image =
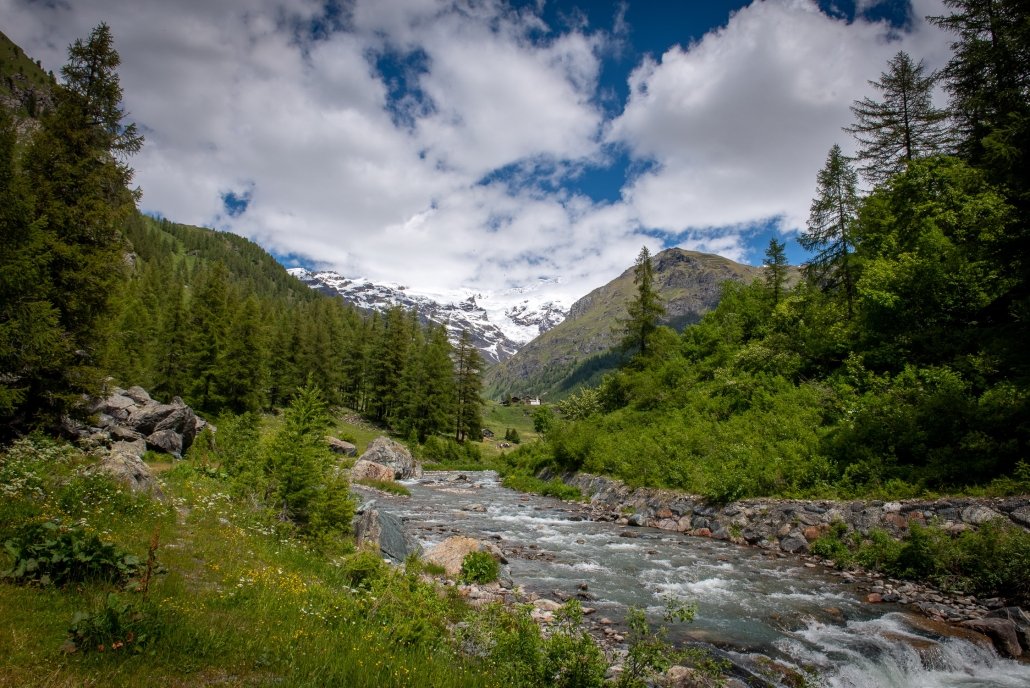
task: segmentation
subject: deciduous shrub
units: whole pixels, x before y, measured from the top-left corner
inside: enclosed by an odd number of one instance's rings
[[[497,580],[499,573],[499,564],[489,552],[475,551],[466,555],[462,561],[459,579],[466,583],[489,583]]]

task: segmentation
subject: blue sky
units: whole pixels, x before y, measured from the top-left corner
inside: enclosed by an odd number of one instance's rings
[[[66,45],[100,21],[109,21],[120,54],[126,105],[148,140],[134,161],[145,210],[178,221],[227,229],[255,239],[286,262],[411,285],[431,293],[466,289],[496,292],[546,279],[556,298],[568,302],[621,273],[645,243],[654,250],[676,245],[758,264],[771,236],[787,240],[792,261],[804,259],[793,238],[804,226],[817,172],[834,142],[853,148],[840,128],[850,123],[849,103],[871,93],[867,84],[901,48],[936,69],[948,59],[948,38],[921,18],[944,10],[940,0],[835,2],[800,0],[649,2],[485,0],[224,0],[216,4],[200,0],[82,0],[72,4],[0,0],[6,32],[48,68],[59,69]]]

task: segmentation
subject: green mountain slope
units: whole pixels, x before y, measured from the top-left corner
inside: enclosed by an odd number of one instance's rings
[[[632,266],[616,279],[586,295],[573,305],[565,321],[528,343],[512,358],[488,369],[484,381],[487,396],[497,398],[509,393],[517,395],[545,395],[548,400],[556,400],[584,386],[595,384],[604,373],[618,365],[619,354],[610,350],[619,337],[613,330],[627,313],[627,306],[636,294]],[[720,256],[673,248],[657,253],[653,259],[659,288],[669,315],[667,324],[678,330],[699,321],[703,314],[715,308],[720,298],[720,283],[727,281],[749,282],[763,275],[762,268],[740,264]]]
[[[33,61],[25,52],[5,35],[0,32],[0,103],[13,111],[19,123],[32,118],[37,118],[44,110],[53,108],[53,99],[51,87],[54,82],[53,74],[45,71],[38,62]],[[24,126],[19,126],[20,132],[24,133]]]

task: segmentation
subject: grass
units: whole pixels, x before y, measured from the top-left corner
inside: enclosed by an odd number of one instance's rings
[[[585,497],[579,488],[566,485],[557,477],[548,482],[543,481],[533,476],[515,474],[505,477],[501,483],[504,487],[523,492],[530,492],[555,497],[559,499],[577,501],[584,501]]]
[[[483,440],[482,445],[482,452],[485,460],[492,460],[501,456],[506,450],[497,446],[503,442],[506,428],[513,428],[517,430],[522,444],[539,438],[539,434],[535,432],[531,416],[532,411],[537,407],[522,405],[505,406],[493,401],[487,401],[484,407],[483,423],[485,427],[494,433],[495,437],[491,440]]]
[[[370,479],[355,480],[355,484],[361,485],[397,495],[402,496],[410,496],[410,491],[402,484],[392,481],[382,481]]]
[[[85,519],[88,526],[142,558],[155,525],[161,529],[158,559],[169,571],[152,582],[149,601],[143,606],[138,593],[118,592],[120,599],[144,608],[154,642],[117,651],[61,653],[73,614],[98,608],[112,589],[102,584],[83,584],[61,589],[0,584],[0,686],[52,686],[221,685],[474,686],[491,685],[489,677],[453,653],[444,629],[446,623],[459,620],[464,604],[455,598],[440,598],[432,587],[418,585],[416,576],[388,575],[373,587],[353,589],[354,581],[340,561],[322,558],[298,542],[277,540],[245,503],[232,500],[221,483],[196,471],[186,461],[162,473],[168,502],[137,501],[98,483],[61,509],[54,498],[30,504],[8,496],[0,497],[0,512],[8,530],[14,519]],[[70,475],[78,467],[72,462],[53,471]],[[10,565],[5,555],[0,555],[0,570]],[[369,613],[376,599],[383,601],[374,614]]]

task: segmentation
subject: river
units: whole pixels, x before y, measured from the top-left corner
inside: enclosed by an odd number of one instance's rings
[[[502,487],[494,472],[458,473],[428,473],[422,480],[404,482],[411,492],[410,498],[375,497],[382,507],[407,520],[406,526],[426,548],[455,533],[493,539],[508,553],[512,578],[524,590],[554,599],[554,591],[573,596],[584,583],[595,600],[585,603],[618,624],[629,604],[648,609],[657,622],[666,595],[698,604],[694,623],[672,625],[670,638],[683,642],[702,640],[722,649],[739,665],[776,680],[769,661],[796,668],[813,685],[845,688],[903,687],[1030,688],[1030,662],[1000,659],[993,648],[915,615],[900,605],[862,603],[858,585],[844,582],[828,567],[811,568],[798,558],[763,555],[751,548],[649,528],[623,528],[610,523],[579,520],[577,507],[552,498],[522,494]],[[461,510],[472,504],[484,505],[485,513]],[[620,536],[627,530],[638,537]]]

